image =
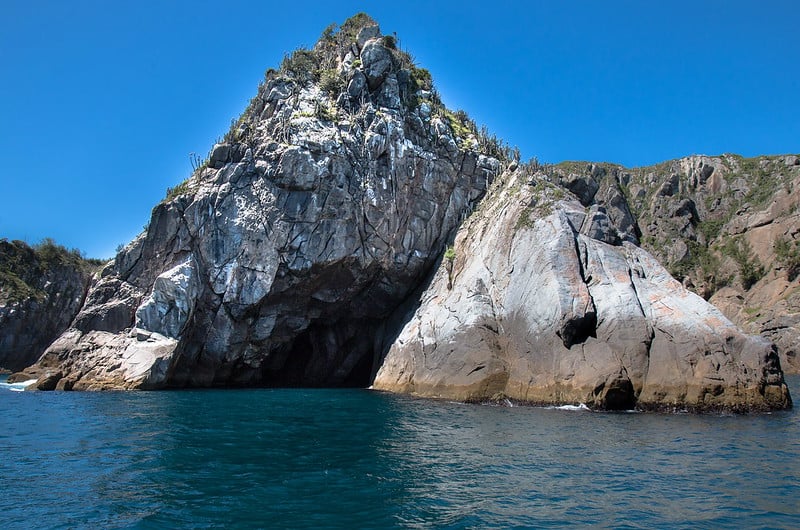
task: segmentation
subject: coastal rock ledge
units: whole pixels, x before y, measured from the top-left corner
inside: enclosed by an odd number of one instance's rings
[[[686,410],[695,411],[759,411],[792,407],[774,344],[760,337],[745,335],[717,309],[683,287],[650,254],[626,240],[602,208],[586,208],[541,174],[531,177],[519,169],[500,178],[478,211],[463,225],[417,309],[391,347],[374,380],[374,389],[464,401],[517,401],[532,404],[584,404],[594,409]]]

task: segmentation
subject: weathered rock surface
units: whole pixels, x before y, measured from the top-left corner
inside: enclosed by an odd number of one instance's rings
[[[671,243],[665,259],[684,261],[706,237],[698,224],[707,211],[685,193],[684,173],[695,188],[744,190],[746,178],[719,179],[714,160],[689,161],[681,172],[644,179],[615,167],[593,163],[575,172],[560,166],[545,174],[509,160],[508,150],[478,130],[463,112],[450,112],[439,100],[427,74],[365,15],[357,15],[336,32],[326,32],[312,50],[300,50],[286,57],[279,71],[270,70],[248,108],[197,171],[154,208],[148,228],[106,265],[71,325],[18,380],[36,379],[36,389],[87,390],[247,385],[362,386],[463,400],[510,398],[533,403],[586,403],[596,408],[768,410],[791,406],[773,343],[745,335],[718,311],[675,281],[654,257],[636,246],[660,234]],[[502,168],[500,157],[509,163],[509,171],[484,202],[480,202]],[[413,319],[408,311],[438,269]],[[465,219],[456,241],[456,255],[443,251]]]
[[[491,194],[460,230],[455,241],[456,256],[450,265],[445,258],[418,308],[389,351],[374,380],[374,388],[427,396],[471,401],[509,399],[542,404],[584,403],[594,408],[617,409],[764,410],[791,406],[774,346],[763,338],[745,335],[712,306],[680,285],[649,253],[622,239],[602,209],[584,206],[541,178],[528,181],[519,171],[507,176],[505,183]]]
[[[248,108],[223,142],[213,147],[207,164],[154,209],[148,229],[119,253],[90,292],[71,329],[56,340],[30,374],[40,374],[42,369],[60,372],[65,388],[80,389],[258,385],[367,385],[384,321],[429,272],[460,221],[477,203],[499,168],[499,161],[467,146],[477,146],[475,125],[445,110],[409,57],[383,39],[372,21],[362,19],[363,29],[346,24],[340,32],[323,38],[312,50],[300,50],[285,60],[280,72],[271,71]],[[437,111],[424,116],[419,110],[420,101]]]
[[[0,367],[13,371],[19,370],[35,362],[47,346],[67,328],[81,307],[91,280],[91,265],[77,255],[47,240],[34,248],[21,241],[0,240]]]
[[[549,168],[550,178],[576,193],[584,204],[604,206],[615,224],[623,230],[622,239],[640,243],[687,287],[720,307],[728,318],[749,333],[757,333],[776,342],[784,371],[800,373],[800,359],[797,352],[800,341],[800,261],[800,165],[798,156],[764,156],[748,159],[733,155],[716,156],[692,156],[647,167],[630,169],[611,164],[563,163]],[[783,253],[775,247],[784,242]]]

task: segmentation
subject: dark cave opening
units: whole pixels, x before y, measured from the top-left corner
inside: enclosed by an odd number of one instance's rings
[[[328,387],[365,388],[370,385],[373,371],[375,337],[378,326],[373,322],[339,322],[324,324],[314,324],[301,333],[292,341],[270,356],[279,362],[267,363],[261,374],[261,381],[264,386],[277,387]]]
[[[590,337],[596,338],[597,316],[594,311],[590,311],[579,317],[574,317],[564,322],[561,329],[557,333],[566,348],[571,348],[572,345],[583,343]]]

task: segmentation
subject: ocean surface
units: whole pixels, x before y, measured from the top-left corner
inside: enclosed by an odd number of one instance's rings
[[[320,390],[280,389],[106,393],[17,392],[0,383],[0,528],[528,528],[582,526],[625,528],[800,528],[800,414],[797,410],[761,415],[721,415],[598,413],[579,410],[471,405],[409,398],[362,390]],[[800,377],[790,377],[789,384],[796,401],[800,395]]]

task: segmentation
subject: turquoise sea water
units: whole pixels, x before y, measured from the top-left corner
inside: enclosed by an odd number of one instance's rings
[[[597,413],[575,410],[469,405],[409,398],[362,390],[249,390],[107,393],[14,393],[5,385],[0,390],[0,528],[526,528],[584,526],[623,528],[800,528],[800,413],[796,410],[765,415],[732,416],[675,414]],[[800,378],[792,377],[789,384],[794,396],[800,396]]]

